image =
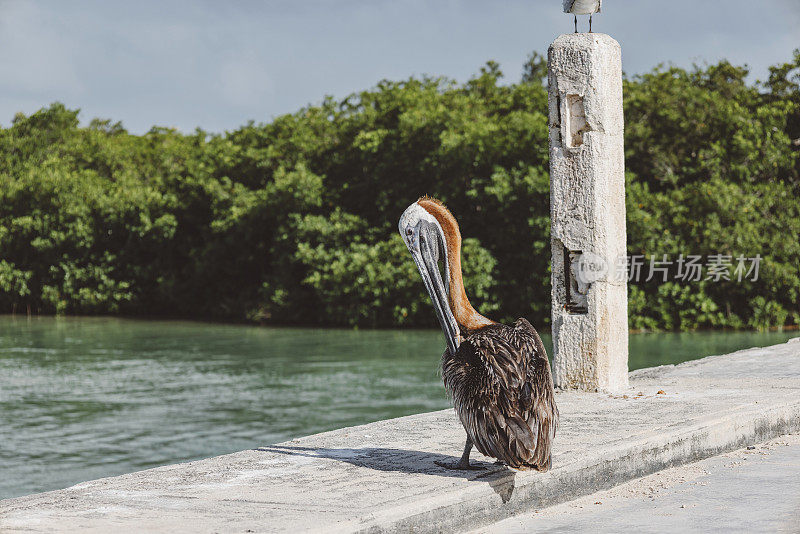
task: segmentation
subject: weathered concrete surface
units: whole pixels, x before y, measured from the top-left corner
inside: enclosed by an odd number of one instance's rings
[[[791,343],[634,372],[628,396],[571,392],[557,394],[563,423],[556,441],[553,468],[549,473],[516,472],[485,462],[485,471],[462,473],[439,468],[433,461],[458,457],[465,435],[451,410],[396,419],[315,435],[260,449],[83,483],[65,490],[0,501],[0,532],[98,532],[144,530],[157,532],[392,531],[447,531],[473,529],[517,514],[573,499],[641,476],[800,430],[800,343]]]
[[[537,532],[581,532],[604,533],[634,532],[644,534],[697,532],[712,533],[800,532],[800,433],[775,439],[763,444],[706,459],[699,462],[673,468],[537,512],[523,514],[474,531],[483,534],[509,534]]]
[[[628,374],[627,277],[625,271],[626,241],[622,79],[620,44],[608,35],[593,33],[577,33],[559,36],[549,48],[548,61],[551,216],[553,363],[554,382],[557,386],[588,391],[620,391],[627,387]]]

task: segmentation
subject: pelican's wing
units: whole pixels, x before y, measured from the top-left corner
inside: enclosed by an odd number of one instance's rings
[[[529,411],[520,401],[525,390],[526,370],[519,353],[511,344],[494,332],[476,334],[469,337],[469,343],[474,349],[484,373],[481,387],[468,419],[469,426],[468,431],[479,451],[486,455],[494,457],[513,467],[521,467],[529,463],[534,455],[538,438],[537,433],[538,427],[530,427],[525,414]]]
[[[552,380],[544,348],[529,323],[522,324],[518,321],[514,327],[498,325],[484,328],[469,335],[454,355],[445,350],[442,361],[442,377],[446,388],[453,398],[454,406],[467,433],[480,453],[497,458],[513,468],[535,467],[543,470],[549,467],[551,446],[558,415],[554,404]]]
[[[551,446],[557,430],[559,419],[559,413],[555,402],[552,376],[545,348],[538,333],[526,319],[521,318],[516,321],[513,331],[519,338],[520,352],[526,355],[526,380],[520,400],[520,406],[524,408],[524,416],[530,427],[536,427],[537,440],[535,464],[546,468],[550,466]]]
[[[573,6],[575,0],[563,0],[563,11],[566,13],[570,13],[571,10]]]
[[[470,336],[470,340],[487,368],[487,377],[492,386],[488,388],[481,408],[474,418],[475,443],[480,451],[497,457],[512,467],[534,466],[541,469],[547,469],[550,463],[551,445],[555,432],[557,414],[552,393],[552,380],[544,349],[531,332],[535,332],[528,322],[527,327],[518,325],[481,335]]]

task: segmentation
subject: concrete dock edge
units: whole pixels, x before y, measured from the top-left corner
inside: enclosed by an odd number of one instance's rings
[[[578,462],[532,480],[522,485],[515,484],[515,473],[491,474],[486,477],[496,494],[465,495],[460,491],[448,496],[440,496],[419,503],[419,508],[413,512],[405,506],[370,517],[365,523],[364,518],[337,527],[336,532],[388,533],[395,532],[444,532],[461,531],[485,525],[525,512],[569,501],[668,468],[693,462],[787,434],[800,432],[800,399],[797,404],[771,410],[767,413],[753,412],[745,415],[727,417],[722,420],[710,420],[691,429],[682,429],[672,434],[636,442],[609,452],[608,458],[597,461]]]

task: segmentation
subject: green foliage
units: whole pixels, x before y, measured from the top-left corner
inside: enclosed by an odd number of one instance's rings
[[[631,324],[641,328],[686,329],[705,327],[780,327],[797,314],[800,294],[800,204],[796,201],[800,192],[797,121],[800,110],[800,50],[792,63],[772,68],[769,83],[753,86],[746,83],[747,70],[724,63],[688,72],[677,68],[662,69],[625,81],[627,197],[629,251],[633,254],[717,254],[754,256],[759,253],[763,259],[758,282],[689,283],[679,288],[668,284],[643,283],[630,292],[637,312],[631,314]]]
[[[263,124],[251,123],[223,135],[155,128],[141,136],[129,134],[120,123],[96,119],[81,128],[77,112],[56,103],[29,116],[18,115],[0,136],[0,310],[42,313],[112,313],[185,316],[282,323],[345,325],[435,325],[435,320],[415,267],[395,229],[398,216],[422,193],[445,200],[462,225],[465,284],[472,301],[482,312],[504,321],[525,315],[540,327],[549,323],[549,165],[545,59],[532,53],[519,84],[502,84],[500,67],[492,61],[464,85],[439,77],[380,82],[375,88],[310,107]],[[707,327],[772,327],[799,322],[800,316],[800,211],[800,50],[791,62],[773,67],[766,83],[747,84],[747,70],[726,63],[688,70],[668,67],[625,80],[628,244],[631,254],[760,254],[764,258],[758,282],[643,282],[630,286],[629,311],[634,329],[689,329]]]

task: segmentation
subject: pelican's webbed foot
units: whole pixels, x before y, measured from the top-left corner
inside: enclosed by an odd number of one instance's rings
[[[455,463],[442,461],[435,461],[434,463],[439,466],[447,469],[456,470],[482,470],[486,467],[470,464],[469,459],[470,454],[473,444],[470,438],[467,437],[463,454],[459,461]]]

